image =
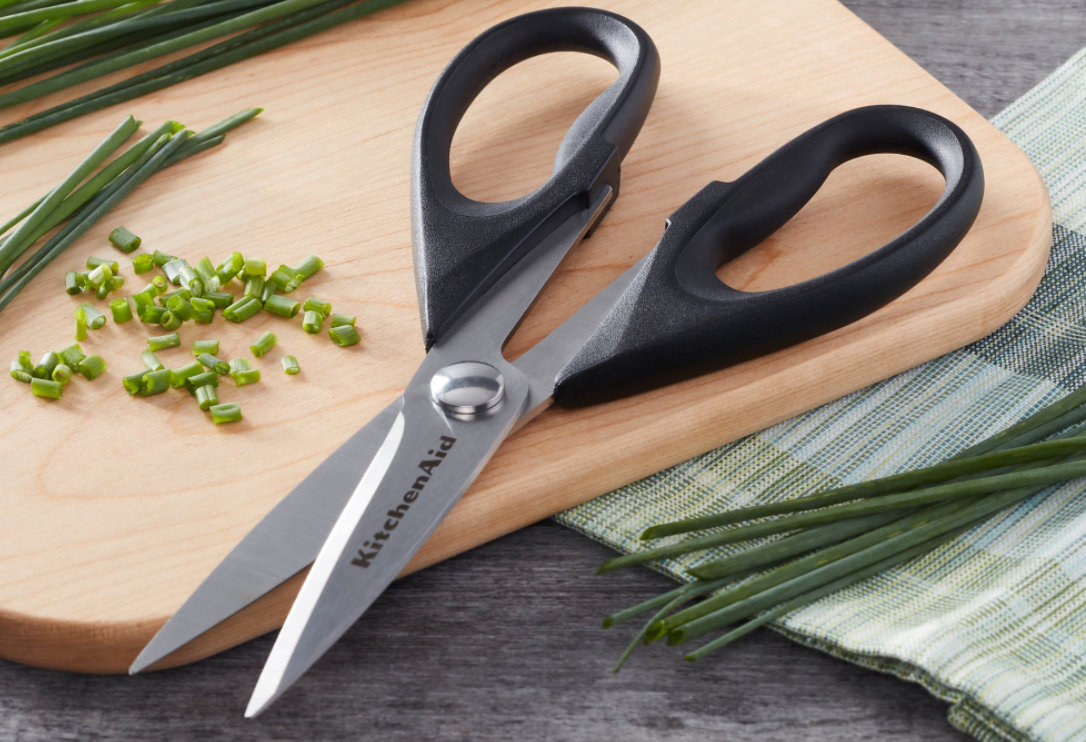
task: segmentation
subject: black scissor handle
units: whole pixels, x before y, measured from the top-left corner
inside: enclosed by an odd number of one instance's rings
[[[596,332],[560,374],[554,398],[564,405],[595,403],[764,355],[824,334],[864,317],[909,290],[941,263],[960,242],[977,217],[984,191],[983,172],[975,147],[960,127],[929,111],[903,106],[873,106],[847,111],[815,127],[783,146],[734,182],[709,184],[670,216],[664,234],[639,273]],[[917,223],[889,243],[850,264],[801,283],[765,292],[741,292],[719,281],[715,270],[768,237],[798,212],[817,191],[834,168],[851,159],[873,153],[900,153],[924,159],[943,173],[947,187],[936,205]]]
[[[659,76],[659,57],[653,42],[639,26],[616,14],[588,8],[559,8],[521,15],[487,30],[463,49],[440,75],[425,103],[417,125],[412,162],[412,223],[415,273],[423,332],[428,349],[449,325],[548,233],[610,186],[617,198],[621,163],[639,132],[653,100]],[[542,186],[524,197],[502,203],[482,203],[463,196],[451,182],[449,160],[453,135],[467,108],[487,84],[503,71],[531,57],[555,51],[579,51],[602,57],[619,68],[619,78],[587,107],[570,128],[559,149],[553,174]]]

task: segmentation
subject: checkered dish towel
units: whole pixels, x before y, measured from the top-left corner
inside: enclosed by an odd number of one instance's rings
[[[1086,382],[1086,48],[993,120],[1037,165],[1051,193],[1055,223],[1050,264],[1036,295],[1012,321],[989,337],[892,378],[579,506],[558,516],[563,523],[625,553],[642,548],[637,535],[650,524],[800,496],[814,491],[937,463],[968,444],[1000,430]],[[1050,489],[995,517],[934,551],[798,610],[774,626],[796,640],[864,666],[919,683],[950,704],[949,721],[980,740],[1086,740],[1086,481],[1079,480]],[[670,560],[661,565],[669,575],[685,581],[684,568],[744,548],[740,545]]]

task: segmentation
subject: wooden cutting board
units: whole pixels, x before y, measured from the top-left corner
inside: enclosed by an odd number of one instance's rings
[[[109,373],[92,383],[77,378],[57,403],[36,399],[19,382],[0,382],[4,422],[0,429],[0,657],[35,665],[86,672],[123,672],[147,640],[249,528],[326,455],[397,395],[422,357],[410,252],[408,165],[416,116],[429,87],[448,60],[477,33],[514,14],[558,3],[544,0],[412,0],[407,4],[221,71],[0,148],[0,216],[14,213],[53,185],[129,111],[152,126],[173,117],[200,128],[247,105],[266,106],[263,117],[230,135],[225,146],[154,177],[27,288],[0,320],[0,356],[6,364],[22,348],[39,355],[70,343],[75,300],[62,292],[62,275],[93,254],[119,258],[132,284],[143,285],[105,238],[122,222],[155,248],[194,260],[237,250],[287,264],[314,251],[328,266],[303,289],[358,317],[364,343],[344,350],[286,320],[264,314],[242,325],[185,326],[182,347],[159,355],[168,366],[188,361],[193,339],[219,337],[224,358],[240,356],[264,329],[280,335],[279,349],[254,364],[265,372],[261,384],[221,392],[244,406],[245,422],[216,428],[183,392],[132,400],[121,390],[120,377],[139,369],[147,326],[109,324],[83,344],[109,361]],[[1046,191],[1028,159],[983,118],[834,0],[706,3],[611,0],[602,4],[641,23],[658,45],[664,66],[656,103],[623,169],[622,196],[595,237],[575,250],[510,344],[510,355],[522,352],[654,245],[670,212],[712,179],[731,180],[799,132],[849,107],[894,102],[929,108],[955,121],[972,136],[982,156],[988,188],[977,225],[951,258],[917,288],[870,318],[802,346],[686,383],[597,408],[549,411],[512,437],[409,568],[428,565],[966,344],[995,330],[1027,301],[1044,270],[1052,228]],[[775,237],[720,272],[737,287],[764,290],[816,275],[865,254],[907,228],[937,200],[943,181],[932,168],[906,157],[868,157],[840,168],[812,203]],[[560,137],[582,108],[616,75],[607,63],[581,54],[530,60],[494,81],[469,113],[454,145],[454,179],[468,196],[493,200],[519,196],[547,178]],[[166,662],[177,665],[222,650],[278,626],[299,584],[296,579]],[[77,89],[0,115],[8,122],[82,92]],[[304,372],[292,379],[278,370],[284,352],[298,356]]]

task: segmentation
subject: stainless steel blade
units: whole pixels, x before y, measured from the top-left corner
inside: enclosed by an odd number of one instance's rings
[[[128,671],[134,675],[182,647],[277,587],[313,562],[362,477],[389,434],[403,404],[402,396],[387,407],[337,449],[266,515],[224,559],[144,648]]]
[[[469,419],[442,412],[431,400],[430,381],[435,374],[433,350],[404,395],[404,406],[385,444],[347,504],[312,567],[276,641],[246,711],[246,717],[256,716],[286,690],[350,628],[398,575],[477,476],[521,414],[527,395],[527,381],[506,362],[498,366],[504,378],[504,398],[485,414]]]

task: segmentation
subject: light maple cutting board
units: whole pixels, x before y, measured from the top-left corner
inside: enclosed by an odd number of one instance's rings
[[[23,663],[85,672],[122,672],[154,632],[251,526],[332,450],[398,394],[423,355],[409,247],[409,158],[416,115],[431,84],[448,60],[477,33],[514,14],[553,4],[544,0],[415,1],[243,63],[0,148],[0,216],[14,213],[52,186],[128,112],[153,125],[174,117],[198,129],[246,106],[266,106],[263,117],[228,136],[226,145],[156,176],[40,276],[0,317],[0,356],[5,364],[21,348],[39,355],[70,343],[75,299],[64,294],[61,276],[93,254],[119,258],[132,285],[143,284],[105,240],[109,229],[122,223],[144,238],[146,248],[218,261],[231,249],[266,257],[273,266],[318,252],[328,266],[299,293],[317,295],[359,318],[364,343],[346,350],[267,313],[241,325],[184,326],[183,347],[159,354],[167,366],[187,362],[192,339],[218,337],[225,358],[241,355],[264,329],[281,337],[275,353],[259,361],[263,383],[221,394],[243,405],[245,422],[215,428],[184,392],[143,399],[125,395],[120,377],[139,369],[147,325],[108,325],[83,344],[107,359],[110,371],[93,383],[76,379],[57,403],[36,399],[23,384],[0,380],[0,458],[0,656]],[[521,352],[653,246],[669,213],[712,179],[731,180],[802,130],[854,106],[893,102],[929,108],[953,120],[972,136],[982,157],[988,187],[977,225],[951,258],[912,292],[861,322],[791,350],[629,400],[572,412],[552,409],[512,437],[410,567],[418,569],[930,359],[993,331],[1025,304],[1044,270],[1052,225],[1046,191],[1028,159],[978,114],[834,0],[708,3],[614,0],[600,4],[643,25],[659,47],[664,68],[654,108],[623,168],[622,195],[595,237],[574,252],[510,344],[511,356]],[[616,73],[600,59],[566,53],[528,61],[492,83],[469,113],[454,143],[454,180],[470,196],[489,200],[518,196],[546,179],[565,128]],[[734,285],[751,290],[779,286],[829,270],[870,251],[905,229],[935,202],[943,187],[937,172],[916,160],[886,155],[852,162],[837,171],[813,202],[777,235],[721,272]],[[298,578],[166,662],[190,662],[279,626],[298,585]],[[77,90],[0,114],[5,123],[58,102]],[[281,374],[282,354],[296,354],[304,371],[294,379]]]

